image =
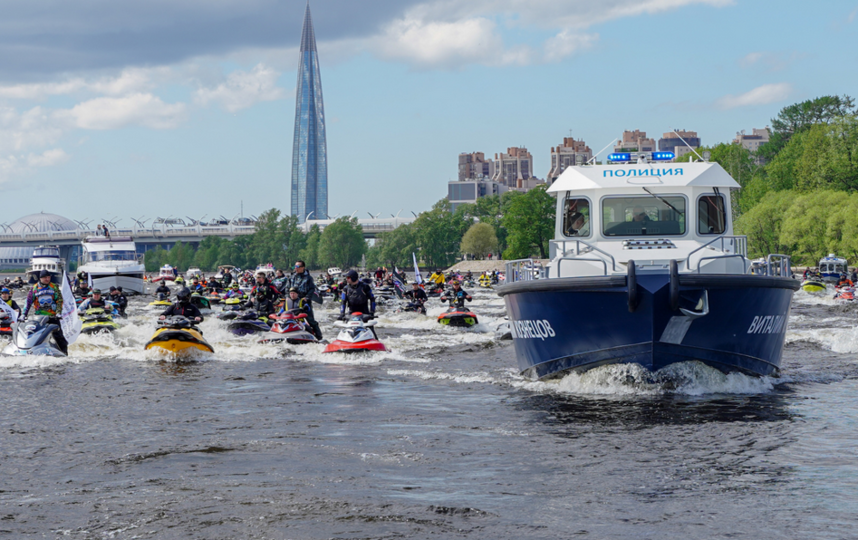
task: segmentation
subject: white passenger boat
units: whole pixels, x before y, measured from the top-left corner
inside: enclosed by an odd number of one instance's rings
[[[833,282],[839,281],[841,274],[848,273],[848,267],[847,260],[832,253],[823,258],[819,262],[819,271],[824,281]]]
[[[196,267],[191,267],[187,270],[186,274],[186,278],[189,280],[196,276],[201,277],[202,275],[202,271],[200,268]]]
[[[51,281],[59,285],[65,268],[65,262],[60,256],[59,248],[54,246],[39,246],[34,250],[31,261],[31,266],[27,273],[29,284],[35,284],[38,280],[38,276],[42,270],[48,270],[51,274]]]
[[[144,279],[145,267],[143,261],[143,255],[138,255],[135,243],[131,236],[112,236],[108,238],[100,237],[87,237],[82,243],[83,253],[78,271],[87,273],[92,277],[93,287],[104,290],[114,287],[122,287],[124,292],[130,292],[143,293],[145,285]]]
[[[158,277],[153,279],[152,282],[169,281],[174,281],[176,276],[174,269],[171,265],[165,264],[160,268]]]
[[[626,163],[569,167],[547,191],[557,196],[555,238],[551,243],[551,261],[539,276],[533,276],[534,261],[513,261],[507,265],[506,283],[497,289],[505,301],[521,372],[536,378],[550,378],[607,364],[636,363],[654,371],[673,363],[696,360],[726,372],[736,371],[767,376],[779,370],[792,297],[800,282],[792,278],[789,256],[773,254],[752,274],[744,236],[733,236],[730,191],[740,187],[718,163],[652,163],[643,158],[632,164],[630,155]]]

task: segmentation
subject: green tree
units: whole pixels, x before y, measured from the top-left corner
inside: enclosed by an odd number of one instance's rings
[[[321,267],[318,261],[318,249],[321,236],[321,232],[318,225],[314,224],[307,235],[305,248],[300,251],[299,258],[305,261],[308,269],[317,269]]]
[[[797,260],[806,264],[814,264],[827,253],[829,244],[837,233],[830,228],[829,223],[831,219],[845,204],[848,199],[842,192],[832,191],[822,191],[803,194],[795,198],[786,213],[781,228],[781,243],[791,248],[790,254],[794,256]]]
[[[734,228],[737,234],[748,236],[748,250],[751,257],[756,258],[775,253],[789,253],[790,248],[781,242],[782,223],[796,196],[795,192],[789,191],[771,191],[763,196],[759,203],[739,217],[734,224]]]
[[[163,264],[167,252],[159,244],[155,248],[146,252],[144,259],[145,268],[147,272],[157,272]]]
[[[462,221],[471,221],[476,220],[491,225],[494,229],[498,240],[500,252],[506,248],[506,240],[508,233],[502,223],[503,211],[502,202],[502,198],[506,196],[508,192],[501,195],[494,195],[478,198],[474,204],[462,204],[457,207],[456,213]]]
[[[856,114],[853,97],[845,96],[824,96],[790,105],[782,109],[776,118],[772,119],[772,133],[769,141],[758,150],[757,154],[766,161],[772,161],[791,140],[793,136],[819,124],[829,124],[842,117]]]
[[[475,224],[470,227],[463,237],[461,244],[461,252],[473,254],[477,259],[484,259],[488,253],[494,253],[498,246],[498,239],[496,235],[494,227],[487,223],[480,222]]]
[[[504,252],[504,259],[521,259],[536,254],[541,258],[547,258],[549,251],[549,242],[554,236],[556,201],[554,197],[546,192],[546,186],[540,186],[522,194],[518,194],[508,198],[503,219],[503,225],[508,231],[508,247]]]
[[[416,244],[420,249],[421,258],[429,267],[447,267],[451,265],[457,260],[458,252],[462,237],[471,223],[460,215],[452,213],[450,203],[446,198],[435,203],[430,211],[421,213],[413,224]]]
[[[411,224],[404,224],[391,231],[383,233],[377,238],[374,246],[367,254],[367,263],[371,266],[408,267],[412,264],[412,254],[419,250],[415,232],[415,227]]]
[[[340,217],[321,232],[318,249],[318,261],[324,267],[339,266],[345,268],[357,266],[366,252],[367,246],[363,236],[363,231],[356,218]]]

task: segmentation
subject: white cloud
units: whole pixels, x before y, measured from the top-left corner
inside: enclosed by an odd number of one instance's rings
[[[195,95],[195,101],[204,106],[211,102],[216,102],[229,112],[235,112],[252,106],[259,102],[272,101],[282,99],[286,96],[284,89],[277,86],[277,80],[281,74],[262,64],[258,64],[251,72],[237,71],[230,74],[226,81],[213,88],[200,88]]]
[[[584,49],[591,47],[598,39],[598,34],[582,34],[574,33],[569,30],[563,30],[554,37],[546,41],[544,45],[545,53],[544,59],[548,62],[555,62],[560,61]]]
[[[60,82],[32,83],[0,86],[0,98],[15,99],[41,100],[50,96],[67,95],[79,93],[90,93],[115,96],[147,90],[154,88],[158,82],[170,77],[170,68],[127,68],[115,77],[102,77],[90,80],[81,77],[71,78]]]
[[[83,102],[68,110],[61,110],[54,113],[56,118],[66,121],[72,126],[83,129],[100,130],[116,129],[130,125],[139,125],[155,129],[169,129],[177,127],[187,116],[187,109],[184,103],[166,104],[159,98],[151,94],[138,93],[119,98],[105,97],[97,98]]]
[[[727,95],[717,100],[716,105],[723,109],[731,109],[746,106],[763,105],[773,103],[787,99],[792,91],[792,86],[788,83],[771,84],[763,85],[743,94],[737,95]]]
[[[44,151],[40,154],[30,153],[27,157],[27,164],[32,167],[44,167],[56,165],[67,161],[70,157],[63,149],[57,148]]]
[[[472,18],[451,22],[429,21],[407,16],[390,24],[383,34],[374,39],[371,48],[380,56],[387,59],[407,61],[421,67],[457,67],[465,64],[476,63],[492,65],[501,65],[526,63],[530,54],[524,47],[506,51],[494,22],[485,18]]]

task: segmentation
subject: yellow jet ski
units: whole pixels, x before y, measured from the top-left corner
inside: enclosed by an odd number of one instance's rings
[[[825,282],[819,279],[811,278],[806,279],[808,280],[803,281],[801,287],[806,292],[822,292],[826,290],[826,286]]]
[[[204,339],[201,331],[196,327],[194,322],[182,316],[174,316],[158,322],[159,327],[145,347],[146,351],[157,348],[167,351],[177,356],[181,356],[198,351],[214,352],[213,347]]]
[[[112,332],[119,328],[118,324],[114,322],[112,316],[102,308],[92,308],[87,310],[84,315],[81,315],[82,324],[81,329],[81,333],[86,334],[92,334],[100,332]]]
[[[184,285],[185,283],[185,278],[180,275],[175,278],[174,283],[178,285]]]
[[[166,293],[159,293],[156,300],[148,304],[151,306],[159,306],[168,307],[174,304]]]

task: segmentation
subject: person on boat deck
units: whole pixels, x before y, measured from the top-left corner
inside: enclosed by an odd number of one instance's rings
[[[638,222],[645,222],[651,220],[642,207],[637,206],[633,208],[632,214],[633,216],[633,221]]]
[[[4,287],[5,288],[0,289],[0,299],[8,305],[12,310],[16,311],[20,318],[21,313],[21,309],[17,303],[12,299],[12,294],[9,289]]]
[[[103,308],[107,305],[107,303],[99,289],[93,289],[90,294],[89,298],[83,301],[78,307],[78,312],[83,315],[88,309]]]
[[[461,284],[457,281],[453,283],[452,290],[440,297],[441,302],[445,302],[449,299],[451,302],[455,301],[456,307],[460,307],[464,306],[465,300],[470,301],[474,299],[465,290],[461,288]]]
[[[577,212],[569,216],[569,227],[566,232],[566,236],[586,236],[590,233],[585,229],[586,221],[584,214]]]
[[[155,294],[156,296],[160,294],[165,294],[169,296],[171,294],[171,290],[169,288],[166,284],[166,280],[159,285],[160,286],[156,289]]]
[[[354,270],[350,270],[346,276],[346,285],[342,293],[342,303],[340,319],[344,320],[347,314],[360,313],[374,316],[376,307],[376,300],[370,286],[360,280],[358,273]]]
[[[845,273],[841,274],[841,275],[836,287],[840,288],[841,287],[851,287],[854,285],[853,281],[849,280],[846,275]]]
[[[159,317],[160,321],[172,316],[183,316],[191,320],[201,323],[204,319],[199,309],[191,303],[191,292],[186,286],[177,293],[177,301],[166,309]]]
[[[58,286],[51,282],[51,273],[43,269],[39,275],[39,282],[35,284],[33,288],[28,295],[26,307],[23,312],[23,317],[26,318],[31,308],[35,305],[34,315],[48,317],[48,324],[54,324],[58,328],[52,333],[58,348],[63,354],[68,354],[68,343],[64,336],[60,322],[60,317],[62,313],[63,301],[61,292]]]
[[[127,298],[122,291],[122,287],[115,287],[111,286],[109,290],[109,295],[107,300],[114,303],[118,306],[117,308],[121,316],[125,317],[125,311],[128,305],[128,301]]]

